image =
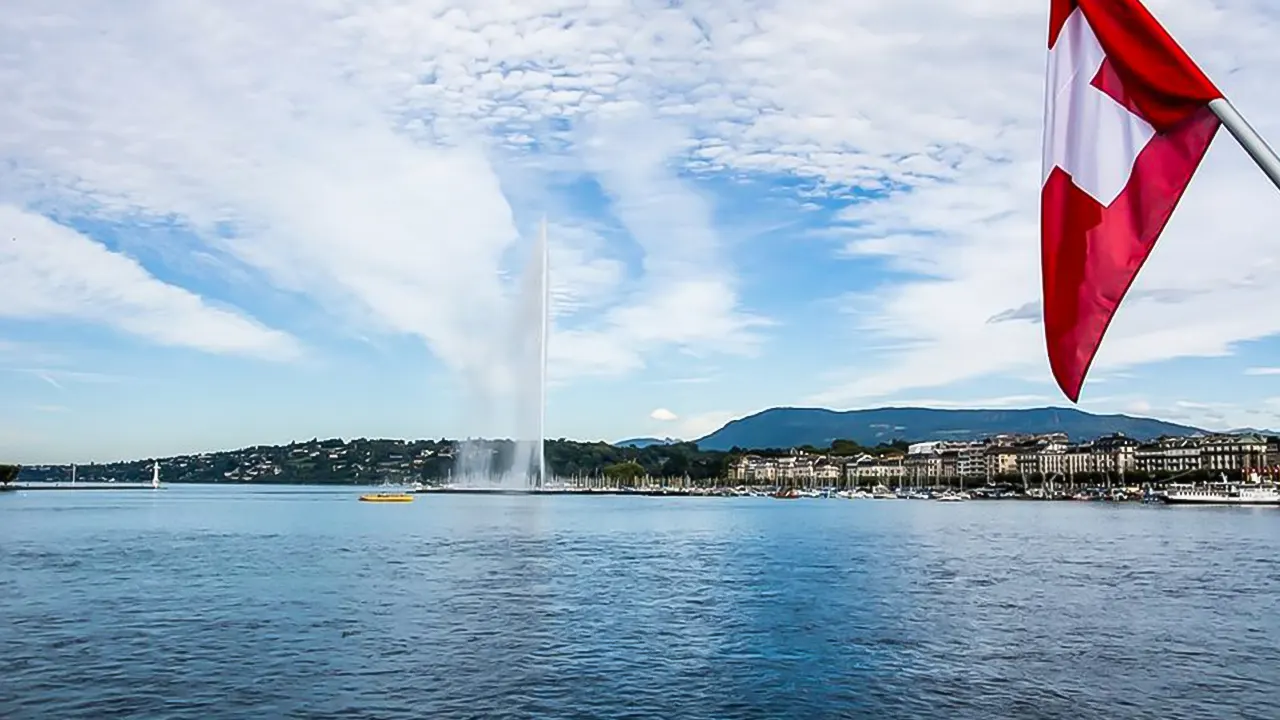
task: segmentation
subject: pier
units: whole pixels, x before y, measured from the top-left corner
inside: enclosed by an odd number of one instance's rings
[[[100,491],[107,490],[152,490],[157,489],[146,483],[87,483],[36,483],[16,484],[11,486],[11,490],[18,491],[72,491],[76,490],[87,491],[96,490]]]

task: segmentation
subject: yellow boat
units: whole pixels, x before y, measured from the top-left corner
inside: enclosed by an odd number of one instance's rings
[[[359,500],[365,502],[394,503],[401,503],[412,502],[414,499],[413,495],[401,493],[377,493],[373,494],[360,495]]]

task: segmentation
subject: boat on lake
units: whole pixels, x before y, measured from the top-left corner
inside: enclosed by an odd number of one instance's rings
[[[388,503],[404,503],[411,502],[415,499],[412,494],[400,493],[373,493],[359,496],[359,500],[363,502]]]
[[[1280,492],[1274,484],[1256,482],[1240,483],[1227,482],[1224,477],[1222,482],[1186,485],[1182,484],[1171,485],[1161,498],[1165,504],[1200,505],[1280,506]]]

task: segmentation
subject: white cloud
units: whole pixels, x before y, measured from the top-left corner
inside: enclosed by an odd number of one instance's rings
[[[686,416],[679,422],[675,435],[680,438],[692,441],[706,436],[719,429],[732,420],[742,417],[746,414],[729,411],[716,410]]]
[[[677,420],[678,416],[673,412],[665,408],[657,408],[650,413],[650,418],[662,422],[669,422]]]
[[[641,367],[646,353],[668,345],[678,349],[701,348],[740,353],[753,353],[761,339],[755,330],[769,323],[765,319],[738,311],[737,291],[730,267],[720,251],[720,240],[713,224],[711,208],[692,185],[680,179],[670,167],[686,140],[679,126],[648,116],[633,106],[614,109],[581,128],[584,161],[610,199],[613,212],[643,253],[643,279],[632,287],[623,301],[607,309],[597,327],[558,334],[552,344],[553,358],[582,372],[608,372]],[[609,351],[590,351],[600,344],[607,344]]]
[[[643,367],[646,355],[669,347],[750,353],[761,321],[738,310],[738,291],[707,206],[677,171],[691,125],[641,112],[661,99],[667,82],[698,84],[697,33],[686,12],[553,2],[489,9],[444,3],[430,12],[407,0],[384,3],[144,4],[97,13],[78,4],[31,1],[7,8],[0,30],[7,57],[0,85],[13,90],[0,110],[0,155],[16,169],[0,181],[0,195],[20,204],[125,223],[170,218],[196,232],[200,242],[187,252],[211,252],[254,270],[277,287],[307,295],[345,323],[421,337],[451,367],[491,368],[503,351],[491,328],[507,300],[500,270],[517,235],[512,200],[540,198],[536,187],[553,174],[595,173],[643,257],[642,273],[626,273],[610,249],[576,236],[572,217],[555,227],[553,246],[558,331],[550,349],[557,376],[619,373]],[[654,77],[655,63],[671,63],[673,74]],[[502,384],[501,377],[484,376],[480,384]]]
[[[627,275],[626,263],[612,255],[607,242],[598,231],[583,225],[567,225],[554,223],[549,226],[551,301],[553,318],[562,324],[571,324],[581,318],[616,302]]]
[[[547,185],[590,175],[609,200],[624,233],[603,233],[586,222],[553,216],[557,329],[550,348],[558,377],[635,371],[662,351],[753,353],[766,323],[747,308],[711,202],[688,175],[786,175],[849,201],[841,253],[903,272],[858,295],[849,310],[882,357],[821,396],[824,403],[844,403],[1004,372],[1048,378],[1039,327],[1027,320],[1039,293],[1036,209],[1046,3],[878,1],[787,6],[753,0],[679,4],[536,0],[515,4],[354,0],[131,4],[99,12],[70,1],[14,0],[0,19],[0,87],[7,89],[0,110],[0,198],[38,211],[89,215],[109,221],[173,219],[198,233],[201,251],[231,258],[280,287],[305,294],[347,323],[420,337],[453,367],[486,366],[496,351],[487,331],[508,292],[499,275],[521,216],[546,209]],[[1266,280],[1280,257],[1269,234],[1280,217],[1274,191],[1223,136],[1105,342],[1095,369],[1102,371],[1178,356],[1227,354],[1236,342],[1280,332],[1280,318],[1241,309],[1271,306],[1280,290]],[[1258,3],[1152,0],[1151,6],[1267,136],[1280,138],[1280,114],[1269,87],[1280,63],[1275,10]],[[857,199],[849,186],[884,190],[888,196]]]
[[[67,370],[54,368],[40,367],[15,367],[4,369],[13,372],[26,374],[59,389],[64,389],[68,383],[108,384],[124,381],[125,377],[104,373]]]
[[[953,158],[934,180],[904,180],[913,187],[893,194],[885,201],[852,204],[844,213],[852,234],[843,252],[880,259],[887,267],[919,277],[887,283],[855,298],[851,310],[868,336],[902,343],[905,349],[888,351],[875,371],[852,374],[818,399],[833,404],[856,402],[913,388],[938,387],[978,376],[1033,373],[1051,383],[1039,324],[1038,159],[1044,44],[1025,40],[1043,37],[1045,3],[1020,10],[1010,4],[981,43],[970,45],[971,57],[936,64],[936,82],[953,86],[910,85],[910,91],[942,108],[963,107],[960,135],[947,142],[940,127],[931,145]],[[1280,290],[1263,279],[1280,258],[1270,231],[1280,219],[1275,192],[1224,131],[1108,334],[1094,367],[1096,373],[1183,356],[1217,356],[1231,353],[1235,343],[1280,333],[1280,319],[1247,310],[1280,302]],[[1268,77],[1280,67],[1280,53],[1265,37],[1277,29],[1280,15],[1255,4],[1227,3],[1220,11],[1206,3],[1152,2],[1152,9],[1269,137],[1280,137],[1280,108],[1265,90]],[[964,29],[972,25],[940,7],[931,15]],[[877,105],[901,112],[910,106],[881,98]],[[985,78],[990,85],[982,90],[965,78]],[[954,97],[961,93],[975,93],[972,102]],[[977,5],[973,14],[988,12],[989,6]]]
[[[719,376],[713,375],[703,375],[697,376],[680,377],[658,380],[655,382],[668,384],[687,385],[696,385],[709,383],[714,381]]]
[[[1147,415],[1151,413],[1152,409],[1152,405],[1147,400],[1134,400],[1125,407],[1126,411],[1139,415]]]
[[[1230,403],[1215,402],[1211,403],[1183,400],[1178,400],[1173,403],[1176,408],[1187,410],[1220,410],[1232,408],[1234,405]]]
[[[299,347],[291,336],[268,328],[233,311],[213,307],[193,293],[157,280],[131,258],[115,253],[76,232],[37,215],[0,204],[0,231],[9,239],[0,243],[0,317],[22,320],[72,319],[100,323],[163,345],[195,348],[202,351],[287,359],[298,355]],[[47,382],[60,388],[50,372],[36,374]]]
[[[1043,395],[1010,395],[1004,396],[961,400],[941,399],[905,399],[895,398],[891,401],[886,401],[885,405],[935,408],[978,409],[1032,407],[1041,407],[1056,404],[1058,399]]]
[[[36,377],[60,391],[65,391],[65,387],[51,375],[47,373],[40,372],[35,374]]]
[[[0,339],[0,360],[8,364],[20,364],[24,363],[58,365],[67,363],[67,358],[61,354],[52,351],[48,349],[32,343],[11,341]]]
[[[1245,374],[1251,376],[1265,376],[1280,375],[1280,367],[1252,367],[1245,370]]]
[[[1092,399],[1083,409],[1093,412],[1110,413],[1122,413],[1134,416],[1150,417],[1213,431],[1247,428],[1267,429],[1280,427],[1280,399],[1274,398],[1242,403],[1233,403],[1214,400],[1207,401],[1174,399],[1167,397],[1136,396],[1132,395]]]

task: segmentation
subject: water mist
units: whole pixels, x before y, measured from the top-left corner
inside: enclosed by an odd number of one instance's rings
[[[545,218],[532,252],[523,270],[518,291],[509,307],[508,317],[494,324],[495,331],[500,334],[493,346],[496,350],[481,382],[484,388],[473,388],[478,395],[468,410],[487,427],[510,433],[511,442],[473,439],[459,443],[452,484],[477,488],[522,490],[541,488],[549,480],[545,455],[545,418],[547,375],[547,341],[550,319],[549,252]]]

